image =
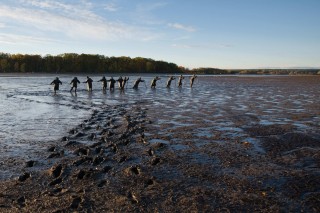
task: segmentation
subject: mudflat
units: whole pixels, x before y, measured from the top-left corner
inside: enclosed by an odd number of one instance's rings
[[[236,211],[253,212],[320,212],[320,77],[316,76],[220,77],[211,77],[205,76],[196,81],[193,89],[169,89],[150,90],[145,99],[141,97],[131,102],[124,102],[114,105],[103,104],[93,110],[89,118],[72,127],[57,140],[49,144],[37,160],[18,161],[17,168],[20,174],[14,178],[0,181],[0,212],[185,212],[232,212]],[[7,166],[15,167],[8,162]]]

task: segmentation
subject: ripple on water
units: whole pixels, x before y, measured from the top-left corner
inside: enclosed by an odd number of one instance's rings
[[[208,138],[213,137],[212,128],[210,127],[208,128],[197,128],[194,134],[195,136],[200,137],[206,137]]]
[[[244,142],[248,142],[253,145],[254,149],[259,152],[265,154],[265,150],[261,147],[260,142],[260,140],[255,138],[249,137],[246,138],[242,141]]]
[[[189,146],[188,145],[178,144],[173,144],[169,146],[171,147],[171,148],[176,151],[181,151],[189,149]]]
[[[156,138],[148,140],[148,142],[153,143],[162,143],[168,145],[169,145],[169,141],[161,139],[157,139]]]

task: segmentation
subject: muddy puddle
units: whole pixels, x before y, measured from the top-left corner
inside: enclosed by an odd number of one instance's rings
[[[128,88],[122,93],[118,90],[104,94],[96,85],[92,94],[80,89],[77,96],[68,93],[69,86],[62,87],[57,96],[53,96],[47,85],[36,87],[30,91],[26,89],[11,87],[1,93],[4,102],[10,106],[1,111],[3,115],[1,135],[1,155],[0,212],[111,212],[213,212],[255,211],[260,212],[319,212],[320,198],[320,131],[320,82],[320,77],[290,77],[286,76],[238,77],[207,76],[197,78],[194,88],[189,89],[187,80],[182,88],[173,87],[169,89],[164,87],[165,77],[153,90],[143,84],[136,90]],[[67,75],[60,78],[66,81],[73,78]],[[24,81],[25,85],[30,85],[30,79]],[[144,76],[148,83],[152,77]],[[31,79],[32,83],[36,85],[36,79]],[[5,88],[3,78],[1,87]],[[50,81],[48,76],[43,79]]]

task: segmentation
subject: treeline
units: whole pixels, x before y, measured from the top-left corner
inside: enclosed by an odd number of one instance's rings
[[[197,74],[202,75],[200,74],[219,75],[320,75],[320,70],[318,69],[242,69],[236,69],[228,70],[213,68],[196,68],[191,70],[183,69],[182,69],[184,73],[193,74]]]
[[[320,75],[320,70],[318,69],[242,69],[244,70],[238,69],[226,70],[214,68],[195,68],[197,69],[188,70],[184,70],[185,73],[196,74],[202,74],[223,75]]]
[[[38,73],[179,73],[183,72],[183,68],[179,67],[175,64],[162,61],[157,61],[152,59],[139,57],[134,58],[126,57],[108,57],[101,55],[67,53],[58,55],[57,56],[47,55],[43,57],[39,55],[8,54],[4,53],[0,53],[0,72],[5,73],[13,72],[18,73],[31,73],[29,72]]]
[[[109,57],[102,55],[68,53],[55,56],[49,55],[44,56],[23,54],[14,54],[0,53],[0,73],[80,73],[168,73],[178,74],[180,73],[191,74],[230,75],[239,75],[243,74],[252,75],[320,75],[320,70],[314,69],[244,69],[242,70],[238,69],[228,70],[213,68],[202,68],[188,69],[183,67],[179,67],[175,64],[162,61],[158,61],[148,58],[137,57],[133,58],[123,56],[121,57]]]
[[[320,70],[316,69],[249,69],[247,70],[229,70],[232,71],[234,73],[238,74],[257,75],[320,75]]]
[[[183,71],[186,73],[193,74],[199,74],[199,75],[203,74],[218,75],[233,74],[235,73],[229,72],[229,71],[216,68],[194,68],[196,69],[188,70],[184,69]]]

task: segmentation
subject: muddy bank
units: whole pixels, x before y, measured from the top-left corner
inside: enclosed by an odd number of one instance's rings
[[[277,78],[272,87],[263,79],[257,79],[249,85],[250,79],[224,79],[212,80],[217,86],[226,89],[217,93],[206,93],[201,96],[196,96],[197,88],[189,93],[195,97],[191,100],[185,91],[179,91],[180,95],[175,100],[161,98],[159,93],[153,92],[154,98],[115,106],[103,105],[93,111],[90,117],[71,129],[57,141],[47,147],[42,159],[29,159],[24,162],[24,167],[16,178],[0,182],[0,212],[111,212],[125,212],[129,211],[140,212],[213,212],[255,211],[262,212],[319,212],[320,200],[320,142],[318,101],[312,98],[318,86],[317,82],[299,80],[294,82],[290,79]],[[310,100],[303,95],[295,94],[294,85],[305,89],[303,93],[312,92]],[[237,85],[230,86],[237,81]]]
[[[290,127],[284,126],[257,126],[246,130],[249,134],[263,137],[262,146],[264,153],[258,152],[250,142],[225,137],[221,131],[210,138],[202,136],[204,142],[194,143],[190,131],[195,127],[183,127],[170,132],[181,136],[160,136],[152,124],[157,121],[147,115],[150,110],[137,106],[124,105],[95,112],[92,117],[73,129],[54,146],[47,148],[47,169],[37,170],[37,162],[28,161],[25,165],[25,172],[15,179],[1,182],[0,212],[72,212],[145,211],[149,212],[160,211],[170,212],[175,210],[186,212],[215,210],[220,212],[253,210],[268,212],[272,211],[315,212],[319,211],[320,184],[319,171],[320,158],[319,136],[296,133],[287,133]],[[181,140],[178,146],[173,140]]]

